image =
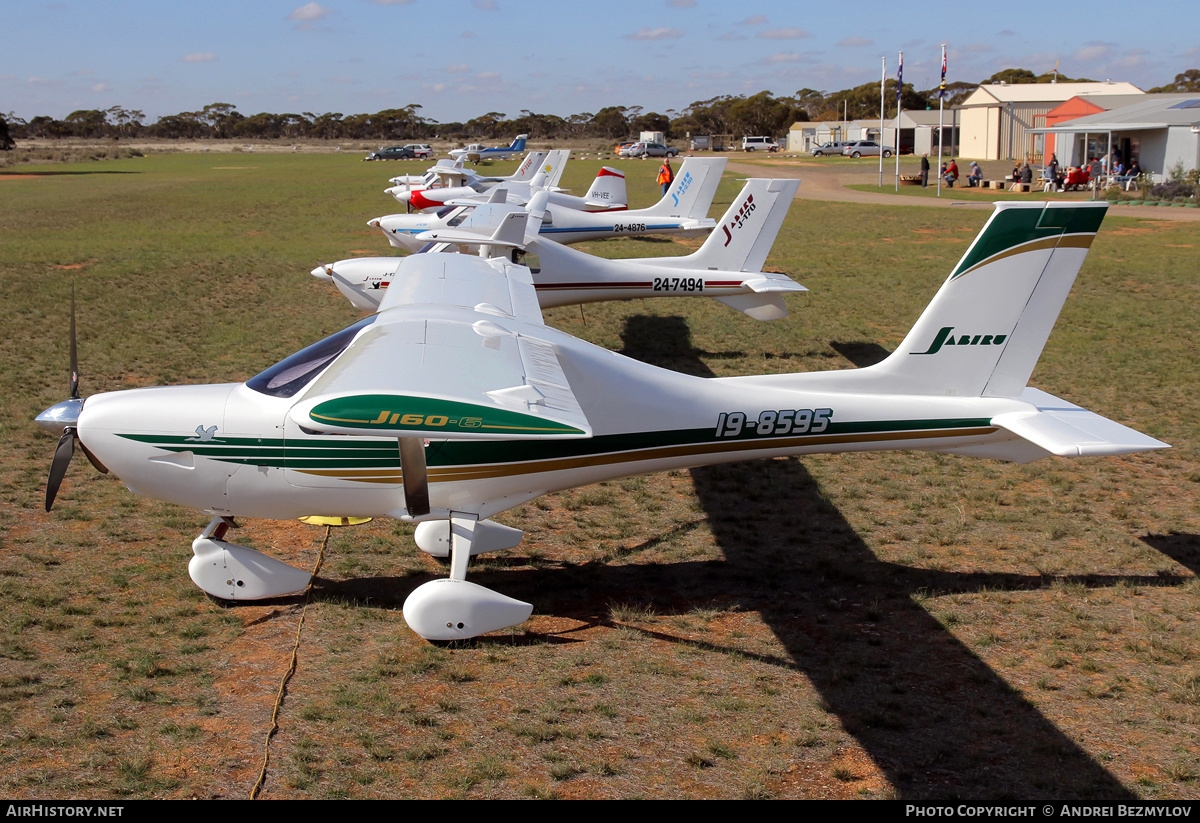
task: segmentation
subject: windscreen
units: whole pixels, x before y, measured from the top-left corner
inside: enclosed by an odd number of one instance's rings
[[[292,397],[310,382],[347,348],[358,332],[376,319],[376,315],[372,315],[293,354],[250,379],[246,384],[249,388],[267,395],[279,397]]]

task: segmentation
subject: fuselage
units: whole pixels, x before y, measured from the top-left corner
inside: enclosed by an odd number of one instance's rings
[[[681,236],[704,236],[716,226],[712,218],[697,219],[658,215],[639,210],[585,212],[570,208],[547,208],[538,233],[563,245],[597,239],[654,234]],[[447,206],[438,214],[393,214],[372,219],[368,225],[381,231],[393,247],[411,251],[420,251],[426,243],[415,239],[416,235],[432,230],[456,226],[468,217],[469,206],[456,207]]]
[[[679,374],[634,361],[543,326],[529,327],[506,319],[515,331],[533,334],[554,346],[582,409],[593,424],[593,437],[561,440],[430,440],[426,449],[432,518],[456,511],[488,517],[545,493],[629,475],[756,458],[878,449],[953,450],[1007,436],[990,423],[992,415],[1029,408],[1015,399],[890,396],[886,399],[830,389],[831,373],[777,377],[704,379]],[[242,383],[129,390],[89,397],[79,418],[78,433],[84,446],[136,493],[221,515],[285,519],[309,514],[406,517],[397,439],[330,435],[305,430],[289,418],[289,410],[305,396],[303,388],[291,397],[271,395]],[[403,364],[397,363],[397,383],[403,385]],[[389,310],[419,312],[419,306]],[[335,359],[311,371],[315,376]]]

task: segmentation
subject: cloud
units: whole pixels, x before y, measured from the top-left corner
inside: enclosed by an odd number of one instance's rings
[[[678,29],[665,27],[653,28],[644,27],[632,34],[625,35],[625,39],[648,41],[671,39],[679,38],[683,36],[683,31]]]
[[[371,1],[378,5],[411,5],[415,0],[373,0]]]
[[[466,64],[453,64],[445,67],[444,69],[445,73],[458,74],[466,73],[470,71],[470,66]]]
[[[762,25],[767,23],[768,19],[763,15],[759,14],[747,18],[739,23],[741,25]]]
[[[800,53],[777,53],[763,58],[762,62],[768,65],[772,65],[803,62],[812,62],[812,59]]]
[[[185,55],[179,58],[180,62],[194,63],[213,62],[217,61],[216,55],[208,52],[198,52]]]
[[[1109,58],[1113,55],[1114,51],[1113,44],[1104,43],[1096,41],[1092,41],[1074,53],[1073,58],[1079,61],[1086,61],[1101,60]]]
[[[323,19],[330,14],[332,10],[321,6],[316,2],[309,2],[291,12],[286,19],[304,22],[311,22]]]
[[[488,11],[499,11],[498,3],[494,0],[472,0],[472,4],[476,9]]]
[[[837,45],[843,47],[865,47],[873,45],[873,40],[868,38],[854,37],[844,39],[836,44]]]
[[[693,8],[697,5],[696,0],[668,0],[667,7],[682,9]]]
[[[106,92],[109,88],[108,84],[102,82],[96,84],[91,87],[91,91],[96,92]]]
[[[747,39],[746,36],[732,32],[727,32],[715,38],[716,40],[725,42],[730,41],[742,41]]]
[[[791,27],[790,28],[770,29],[758,32],[756,36],[765,39],[784,40],[805,38],[809,36],[805,30],[799,28]]]
[[[984,43],[975,43],[962,46],[957,50],[965,54],[975,54],[991,52],[994,49],[992,45]]]

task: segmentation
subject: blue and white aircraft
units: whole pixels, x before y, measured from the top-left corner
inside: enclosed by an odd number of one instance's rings
[[[451,157],[464,159],[469,162],[477,163],[484,159],[507,159],[511,154],[524,152],[528,134],[522,134],[517,136],[509,147],[485,147],[480,144],[471,144],[464,148],[449,151]]]

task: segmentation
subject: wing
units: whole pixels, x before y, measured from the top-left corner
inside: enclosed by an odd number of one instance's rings
[[[290,412],[291,419],[308,430],[355,435],[450,439],[527,439],[591,437],[591,428],[566,378],[553,346],[538,336],[545,327],[528,269],[498,258],[487,260],[463,254],[416,255],[404,259],[380,306],[377,318],[315,382]]]

